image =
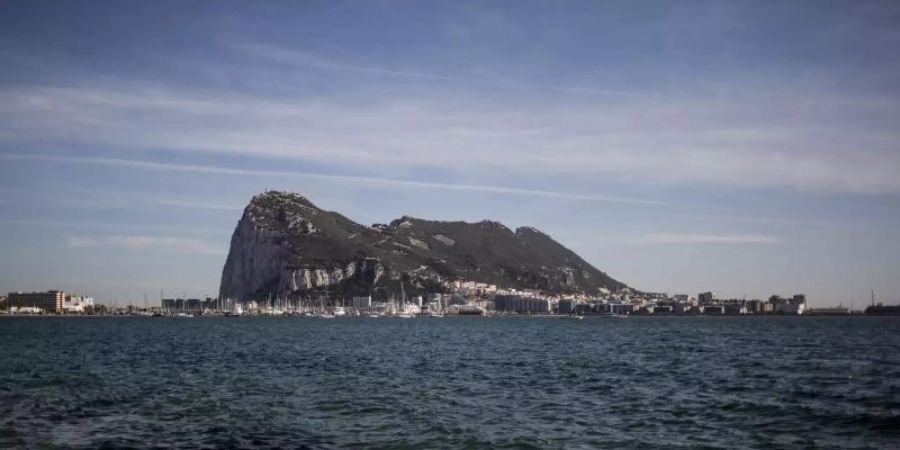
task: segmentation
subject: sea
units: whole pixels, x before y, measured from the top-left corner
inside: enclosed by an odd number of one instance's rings
[[[246,317],[151,318],[147,317],[0,317],[0,448],[310,448],[454,449],[709,448],[900,448],[900,317],[654,317],[562,319],[515,317],[378,318]]]

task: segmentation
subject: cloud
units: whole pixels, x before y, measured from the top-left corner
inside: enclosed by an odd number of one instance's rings
[[[146,170],[173,171],[266,177],[278,177],[337,181],[387,189],[399,189],[406,188],[480,192],[497,194],[534,196],[583,201],[627,203],[650,205],[663,205],[663,203],[651,200],[627,198],[590,194],[578,194],[543,190],[514,188],[498,186],[442,183],[359,176],[314,173],[262,170],[238,169],[204,165],[185,165],[124,159],[0,153],[0,159],[25,160],[66,163],[75,163],[127,167]],[[157,201],[156,204],[207,209],[239,210],[243,208],[229,205],[218,205],[195,202],[171,201]]]
[[[236,204],[220,203],[214,200],[197,198],[155,198],[144,193],[131,194],[101,189],[85,189],[78,186],[70,186],[63,192],[44,192],[40,190],[13,188],[0,188],[0,204],[18,205],[24,203],[35,205],[39,204],[48,206],[78,209],[98,208],[103,209],[141,209],[152,206],[219,211],[242,211],[244,206]],[[89,158],[69,157],[58,158],[50,156],[45,159],[42,155],[8,154],[0,154],[0,159],[40,161],[59,163],[78,163],[110,165],[110,161],[93,161]]]
[[[176,253],[211,255],[224,255],[226,249],[222,246],[198,239],[179,237],[173,237],[138,235],[122,235],[118,236],[94,237],[82,237],[76,236],[67,238],[66,243],[67,247],[76,249],[105,247],[132,250],[152,250]]]
[[[864,193],[899,193],[900,180],[895,173],[900,161],[896,146],[900,133],[877,118],[900,116],[900,106],[886,99],[825,95],[814,97],[744,95],[722,98],[712,95],[687,98],[638,98],[604,102],[554,100],[538,103],[526,99],[504,102],[473,96],[422,98],[411,95],[351,100],[313,97],[276,99],[223,92],[201,92],[125,83],[82,87],[11,87],[0,90],[0,143],[6,147],[47,143],[126,150],[166,150],[302,160],[349,167],[386,168],[443,167],[459,172],[494,171],[526,177],[550,177],[577,174],[642,185],[694,184],[745,187],[783,187],[814,191]],[[397,181],[370,179],[370,183],[400,186]],[[485,190],[485,186],[452,186],[442,188]],[[493,192],[514,193],[504,187]]]
[[[244,208],[240,205],[222,204],[199,201],[164,200],[158,200],[151,203],[160,206],[168,206],[180,208],[195,209],[221,211],[240,211]]]
[[[520,82],[504,77],[491,78],[460,75],[448,75],[426,72],[391,69],[378,66],[360,66],[342,63],[316,54],[300,50],[267,44],[255,43],[234,44],[235,49],[268,63],[284,66],[293,66],[332,71],[345,72],[352,72],[370,75],[400,77],[482,85],[529,90],[541,90],[581,94],[630,97],[642,97],[642,93],[609,89],[536,83]]]
[[[638,242],[650,244],[768,244],[777,243],[778,241],[774,236],[751,234],[701,234],[679,233],[652,233],[645,235],[638,239]]]
[[[72,248],[89,248],[96,247],[100,246],[100,242],[98,239],[83,237],[69,237],[66,242],[66,246]]]
[[[574,234],[560,240],[568,247],[578,249],[590,249],[628,247],[641,247],[663,245],[705,245],[728,244],[778,244],[782,242],[776,237],[771,235],[745,233],[731,234],[660,232],[628,236],[600,236],[584,234]]]

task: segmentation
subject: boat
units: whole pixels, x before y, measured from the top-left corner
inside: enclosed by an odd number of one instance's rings
[[[461,307],[457,309],[458,315],[463,316],[482,316],[486,315],[484,309],[477,307]]]
[[[605,313],[597,315],[602,318],[628,318],[629,316],[630,315],[622,314]]]
[[[583,320],[584,318],[584,316],[580,315],[568,315],[562,317],[563,319],[574,320]]]

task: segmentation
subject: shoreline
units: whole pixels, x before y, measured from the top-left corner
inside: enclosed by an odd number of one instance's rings
[[[796,315],[756,314],[726,315],[722,314],[706,315],[701,314],[667,315],[640,314],[620,316],[608,316],[596,314],[579,316],[561,315],[523,315],[501,314],[475,315],[446,315],[442,317],[434,317],[426,315],[414,316],[419,319],[470,318],[493,319],[531,319],[564,320],[580,318],[587,320],[609,320],[638,318],[657,319],[710,318],[815,318],[828,317],[859,318],[900,317],[900,315],[875,315],[861,313],[840,315],[830,314],[810,314]],[[5,318],[135,318],[158,319],[177,319],[182,320],[190,318],[225,318],[229,319],[244,318],[282,318],[305,319],[323,319],[322,317],[312,316],[261,314],[245,314],[237,316],[226,316],[219,314],[198,315],[189,317],[169,316],[152,316],[136,314],[0,314],[0,319]],[[329,317],[328,319],[350,320],[355,319],[370,319],[364,316]],[[386,316],[379,316],[380,319],[409,319],[400,317]]]

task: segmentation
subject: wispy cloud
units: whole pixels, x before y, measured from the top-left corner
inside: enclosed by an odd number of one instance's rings
[[[779,244],[783,243],[776,236],[764,234],[744,233],[728,234],[702,233],[660,232],[639,235],[615,236],[573,235],[560,241],[571,248],[582,250],[606,248],[663,246],[672,245],[684,245],[689,246],[733,244],[737,245],[764,244]]]
[[[779,242],[774,236],[753,234],[703,234],[681,233],[651,233],[643,236],[637,240],[637,242],[651,244],[771,244]]]
[[[894,146],[900,135],[894,128],[861,121],[858,117],[892,117],[900,115],[900,107],[881,98],[822,96],[812,100],[785,95],[759,100],[749,95],[728,98],[704,97],[657,100],[641,98],[601,103],[588,102],[505,105],[474,96],[447,99],[404,96],[356,101],[332,98],[276,99],[223,92],[195,92],[163,87],[124,83],[90,87],[12,87],[0,90],[0,142],[6,146],[64,143],[115,149],[162,149],[184,152],[223,153],[304,160],[354,167],[449,167],[458,172],[499,170],[524,176],[563,176],[574,173],[640,184],[706,184],[745,187],[788,187],[805,190],[865,193],[900,193],[900,180],[893,169],[900,166],[900,155]]]
[[[441,183],[346,175],[264,170],[238,169],[204,165],[184,165],[146,161],[108,158],[78,157],[24,154],[0,153],[0,159],[25,160],[65,163],[75,163],[127,167],[146,170],[190,172],[263,177],[276,177],[338,181],[386,189],[402,189],[407,188],[478,192],[508,195],[524,195],[583,201],[627,203],[650,205],[664,205],[658,201],[589,194],[578,194],[553,191],[482,185]],[[178,206],[213,209],[236,209],[229,205],[211,205],[193,202],[165,201],[160,203]]]
[[[224,204],[199,201],[166,200],[165,200],[158,200],[151,202],[154,204],[160,206],[169,206],[179,208],[221,211],[239,211],[243,209],[243,207],[236,204]]]
[[[37,227],[55,229],[63,229],[70,231],[74,229],[95,230],[104,230],[112,232],[129,232],[144,233],[148,232],[189,234],[200,235],[208,235],[219,231],[193,225],[161,225],[154,223],[133,223],[99,222],[72,220],[44,219],[20,219],[0,218],[0,225],[9,227],[26,228],[32,229]]]
[[[95,189],[87,189],[76,186],[70,186],[63,192],[44,192],[40,190],[12,188],[0,188],[0,204],[15,205],[25,203],[32,205],[44,205],[57,208],[90,209],[141,209],[153,206],[218,211],[242,211],[243,206],[236,204],[222,203],[216,200],[192,197],[156,197],[142,193],[132,193]],[[40,155],[26,155],[4,154],[0,153],[0,159],[15,160],[26,160],[56,162],[60,163],[80,160],[79,158],[61,157],[64,159],[42,159]]]
[[[70,248],[102,248],[106,247],[133,250],[153,250],[166,252],[211,255],[225,255],[227,249],[222,245],[218,245],[202,240],[190,238],[140,235],[122,235],[117,236],[93,237],[75,236],[67,238],[66,246]]]
[[[511,79],[507,76],[491,78],[462,75],[447,75],[427,72],[392,69],[378,66],[362,66],[343,63],[310,52],[268,44],[256,43],[241,43],[233,46],[238,50],[268,63],[284,66],[306,67],[314,69],[347,72],[347,71],[371,75],[403,77],[461,83],[474,84],[511,88],[552,91],[579,94],[588,94],[610,96],[633,97],[644,97],[644,93],[579,86],[569,86],[537,83],[521,82]]]

